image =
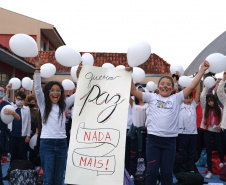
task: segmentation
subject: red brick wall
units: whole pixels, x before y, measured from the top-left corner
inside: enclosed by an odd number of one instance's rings
[[[1,65],[0,71],[1,71],[5,73],[11,74],[12,76],[13,71],[13,67],[1,61],[0,62],[0,67]]]
[[[10,38],[15,34],[0,34],[0,44],[1,44],[6,47],[10,49],[9,44],[9,42]],[[37,36],[36,35],[30,35],[36,42]]]

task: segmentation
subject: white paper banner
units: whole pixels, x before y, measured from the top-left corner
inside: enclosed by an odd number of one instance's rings
[[[83,66],[79,78],[76,94],[73,117],[70,142],[68,154],[65,183],[69,184],[90,185],[119,185],[123,184],[124,168],[124,160],[125,146],[126,130],[130,92],[131,80],[131,73],[124,70],[102,68],[90,66]]]

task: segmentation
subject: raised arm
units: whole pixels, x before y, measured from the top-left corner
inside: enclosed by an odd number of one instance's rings
[[[208,61],[205,60],[202,64],[200,69],[196,76],[192,81],[190,85],[183,90],[184,95],[184,99],[185,98],[193,91],[200,81],[205,71],[209,68],[209,64]]]
[[[176,71],[175,74],[172,74],[173,79],[174,83],[174,88],[176,91],[177,93],[178,91],[178,82],[180,75],[179,76],[179,71]]]
[[[142,92],[137,90],[133,81],[132,79],[131,84],[131,94],[135,97],[140,101],[142,101]]]
[[[4,101],[8,101],[9,93],[12,87],[12,83],[11,83],[7,85],[6,88],[6,93],[4,97],[3,98]]]
[[[202,92],[200,97],[201,107],[204,108],[205,108],[206,104],[206,95],[208,91],[208,89],[209,88],[205,87]]]
[[[132,79],[131,81],[131,89],[130,94],[137,98],[139,101],[142,101],[142,92],[137,90],[133,81]],[[125,69],[126,71],[130,71],[134,68],[130,67],[126,67]]]
[[[196,91],[195,98],[194,99],[197,104],[198,104],[200,97],[200,83],[198,83],[198,85],[196,87]]]
[[[34,84],[35,92],[37,100],[38,107],[43,110],[41,112],[44,110],[44,96],[41,85],[41,81],[40,68],[42,64],[42,62],[40,58],[38,57],[36,57],[35,64],[36,68],[35,73],[34,77],[35,75]]]
[[[217,95],[219,99],[222,104],[225,104],[226,96],[225,92],[224,91],[224,87],[226,80],[225,82],[226,78],[226,72],[225,70],[223,74],[223,78],[219,83],[219,85],[217,89]]]

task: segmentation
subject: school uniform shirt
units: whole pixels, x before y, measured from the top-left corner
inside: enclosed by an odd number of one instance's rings
[[[190,105],[189,105],[182,103],[180,107],[179,118],[179,134],[197,134],[196,114],[196,107],[199,105],[195,102],[194,98],[193,100]]]
[[[183,91],[180,92],[172,95],[168,97],[162,97],[161,95],[153,93],[142,93],[143,102],[147,102],[148,103],[148,107],[146,125],[148,134],[150,134],[162,137],[177,137],[178,135],[178,119],[180,106],[181,104],[184,100],[184,96]]]
[[[30,138],[31,122],[30,108],[26,106],[23,106],[20,111],[21,111],[21,115],[20,119],[22,120],[21,124],[22,122],[21,136],[23,137],[25,136],[29,136]],[[18,108],[17,105],[12,103],[11,105],[15,108],[15,110]],[[13,126],[14,122],[12,122],[12,128],[15,127]],[[20,121],[19,119],[18,121]],[[12,131],[13,133],[13,130]]]
[[[132,109],[130,104],[129,102],[128,112],[127,125],[127,129],[131,129],[130,128],[132,124]]]
[[[66,134],[65,124],[66,122],[65,111],[74,103],[75,95],[74,93],[73,95],[72,95],[64,100],[66,104],[66,105],[65,109],[63,113],[59,118],[59,108],[58,104],[56,104],[52,103],[52,108],[49,114],[48,118],[45,123],[43,119],[42,120],[42,130],[40,138],[44,138],[46,139],[50,138],[55,139],[63,139],[67,137]],[[45,101],[44,94],[41,87],[41,78],[40,73],[35,73],[35,83],[34,88],[35,86],[35,91],[37,99],[37,102],[41,115],[42,119],[43,117],[44,115],[45,105]]]
[[[133,102],[132,113],[132,117],[133,125],[137,127],[143,127],[145,126],[146,118],[146,110],[148,106],[148,103],[146,103],[143,105],[138,105],[134,103],[136,102]]]
[[[222,129],[226,129],[226,95],[224,91],[224,89],[225,81],[221,80],[218,87],[217,91],[217,95],[220,101],[223,105],[224,106],[222,118],[221,127]]]

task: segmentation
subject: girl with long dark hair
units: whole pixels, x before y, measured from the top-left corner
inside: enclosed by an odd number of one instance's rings
[[[42,122],[42,129],[40,139],[40,151],[41,165],[43,169],[44,175],[44,185],[62,185],[63,183],[65,168],[66,168],[67,148],[66,134],[65,123],[66,119],[65,116],[65,112],[74,102],[75,94],[65,99],[64,91],[63,87],[60,82],[55,81],[51,81],[47,83],[44,87],[43,92],[42,89],[41,84],[40,67],[42,63],[40,58],[35,61],[36,70],[35,71],[35,93],[37,98],[37,102],[41,114]]]
[[[209,88],[205,87],[202,92],[200,99],[202,108],[203,108],[203,119],[201,124],[201,128],[205,129],[204,135],[204,139],[207,152],[207,158],[208,172],[205,178],[211,178],[212,176],[212,146],[213,142],[214,144],[217,149],[220,159],[221,163],[220,162],[220,167],[223,167],[223,163],[224,159],[222,143],[220,132],[221,128],[222,113],[220,108],[218,104],[216,96],[211,94],[207,94]]]

